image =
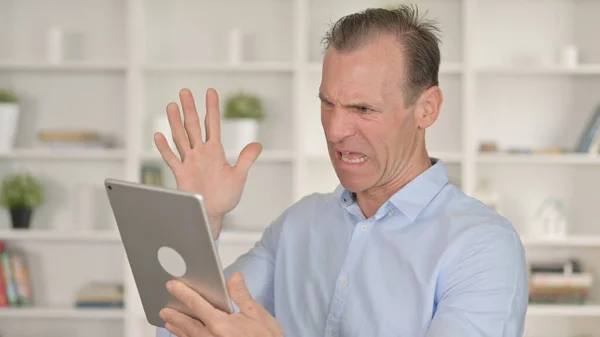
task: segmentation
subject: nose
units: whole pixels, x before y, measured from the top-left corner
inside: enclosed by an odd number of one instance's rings
[[[340,108],[336,107],[332,109],[323,109],[321,114],[322,122],[326,139],[330,142],[337,143],[342,141],[346,138],[352,136],[355,132],[351,121],[352,115]]]

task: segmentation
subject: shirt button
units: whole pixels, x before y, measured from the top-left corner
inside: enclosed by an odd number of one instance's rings
[[[361,225],[360,229],[361,229],[362,232],[366,232],[367,230],[367,226],[365,225]]]
[[[343,278],[341,281],[342,286],[343,285],[347,285],[348,281],[348,280],[347,278]]]
[[[394,214],[394,210],[393,209],[388,212],[388,216],[392,216]]]

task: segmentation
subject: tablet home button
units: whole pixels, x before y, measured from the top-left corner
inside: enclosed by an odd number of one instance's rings
[[[158,259],[160,264],[165,271],[171,275],[175,277],[181,277],[185,274],[186,270],[186,264],[182,256],[178,252],[173,249],[169,247],[163,246],[158,251]]]

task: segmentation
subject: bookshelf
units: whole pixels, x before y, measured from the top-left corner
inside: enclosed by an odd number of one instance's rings
[[[0,309],[0,317],[5,318],[32,318],[55,319],[72,320],[70,319],[89,320],[123,320],[125,317],[125,311],[121,309],[78,309],[54,307],[50,307],[46,308],[42,307],[36,307],[34,308],[4,308]]]
[[[236,212],[237,225],[224,231],[219,254],[226,265],[254,244],[264,227],[289,205],[309,193],[331,191],[337,183],[324,147],[316,96],[321,70],[320,39],[330,20],[370,6],[381,6],[393,2],[381,0],[294,0],[162,1],[156,0],[0,1],[0,45],[9,47],[0,49],[0,87],[13,87],[23,98],[23,120],[19,127],[17,150],[0,154],[0,175],[20,166],[39,174],[47,184],[51,200],[36,213],[31,232],[10,231],[7,213],[0,214],[0,240],[32,254],[34,266],[41,270],[32,281],[44,307],[0,310],[0,334],[13,332],[25,322],[32,332],[50,329],[65,337],[76,336],[82,324],[94,325],[85,335],[141,337],[154,334],[146,322],[117,234],[106,230],[110,223],[108,202],[99,196],[96,207],[99,214],[94,231],[54,230],[71,220],[70,185],[84,182],[99,185],[107,177],[139,181],[142,165],[160,165],[168,187],[175,184],[152,144],[151,119],[160,114],[183,86],[193,90],[200,112],[204,106],[205,88],[216,87],[221,97],[237,89],[249,89],[264,98],[268,115],[260,131],[263,153],[252,169],[242,202]],[[520,155],[504,153],[478,153],[480,142],[493,140],[503,147],[574,147],[600,96],[600,46],[591,32],[600,30],[595,13],[600,12],[600,3],[592,0],[503,1],[491,0],[418,0],[418,4],[441,23],[443,63],[439,74],[445,101],[439,119],[426,136],[431,154],[446,161],[451,180],[473,196],[480,178],[487,177],[502,198],[503,213],[521,233],[529,257],[582,256],[585,267],[599,276],[600,230],[596,223],[600,215],[594,193],[599,189],[600,156],[576,153]],[[578,325],[580,318],[600,316],[600,286],[596,286],[589,306],[530,305],[526,335],[565,336],[567,329],[598,329],[598,323],[588,319]],[[120,146],[114,149],[53,151],[35,148],[33,132],[40,128],[93,129],[114,135]],[[65,303],[84,282],[99,279],[122,280],[126,286],[127,307],[122,311],[85,311],[65,307]],[[563,240],[545,240],[530,236],[527,229],[538,206],[550,194],[569,200],[570,235]],[[85,33],[85,58],[52,65],[44,60],[45,33],[48,25],[62,25]],[[236,27],[251,34],[254,47],[249,58],[240,64],[227,64],[226,32]],[[567,68],[556,63],[559,48],[572,43],[580,48],[580,65]],[[543,331],[550,321],[561,326],[548,334]],[[235,160],[236,154],[228,153],[229,160]],[[82,262],[82,255],[94,263]]]

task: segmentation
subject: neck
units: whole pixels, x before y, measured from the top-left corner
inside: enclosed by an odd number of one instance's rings
[[[405,160],[405,164],[401,166],[400,172],[387,182],[382,185],[376,186],[356,194],[357,201],[360,208],[366,218],[373,216],[382,205],[393,195],[411,181],[428,169],[431,165],[430,157],[425,149],[421,151],[415,151],[412,156]]]

